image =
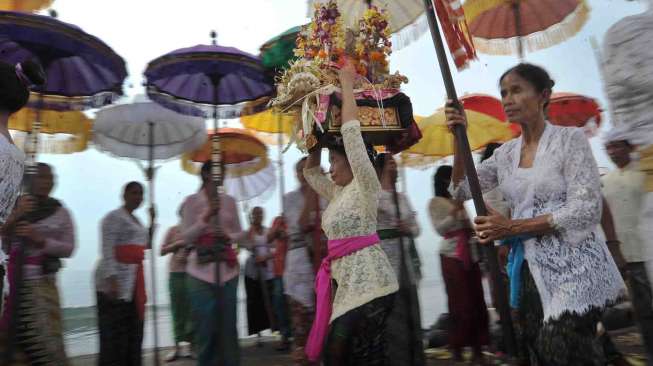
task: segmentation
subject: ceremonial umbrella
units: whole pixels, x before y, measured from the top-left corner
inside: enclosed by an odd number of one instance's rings
[[[54,111],[48,110],[42,111],[31,108],[24,108],[11,116],[8,123],[8,127],[12,132],[12,136],[17,146],[23,146],[33,141],[27,140],[28,134],[33,130],[32,126],[40,115],[41,122],[41,133],[48,134],[47,138],[41,141],[37,147],[29,147],[25,150],[36,151],[37,153],[56,154],[67,154],[79,152],[86,150],[89,141],[91,137],[91,129],[93,124],[93,120],[87,117],[83,112],[77,111]]]
[[[419,16],[424,13],[424,7],[422,1],[417,0],[338,0],[336,2],[342,16],[346,27],[352,29],[358,29],[360,20],[370,6],[376,6],[387,11],[389,24],[388,27],[391,33],[396,33],[415,23]],[[309,0],[309,13],[312,13],[314,4],[327,2],[327,0]]]
[[[150,248],[150,259],[152,282],[153,325],[154,329],[155,360],[158,360],[158,335],[156,301],[156,254],[153,248],[154,220],[154,160],[165,160],[179,156],[185,152],[195,149],[205,143],[207,138],[204,119],[197,117],[185,116],[170,110],[150,101],[143,101],[126,104],[120,104],[104,108],[97,112],[94,128],[94,142],[98,149],[107,152],[116,156],[148,161],[148,167],[145,171],[149,185],[150,223],[147,248]]]
[[[572,93],[560,92],[562,93],[553,93],[546,110],[547,119],[553,124],[558,126],[583,128],[588,136],[594,136],[600,127],[602,110],[596,99],[583,95]],[[512,123],[511,124],[517,135],[521,134],[521,128],[518,124]]]
[[[46,83],[33,89],[29,104],[38,111],[46,109],[59,110],[80,110],[101,107],[110,103],[122,93],[122,84],[127,74],[124,60],[98,38],[86,33],[74,25],[62,22],[52,17],[22,13],[0,11],[0,60],[11,64],[31,60],[40,63],[45,71]],[[42,120],[36,113],[31,133],[36,147]],[[34,165],[36,149],[28,152],[28,166]]]
[[[269,161],[265,144],[246,130],[233,128],[221,128],[219,132],[221,144],[222,161],[224,166],[224,179],[223,183],[225,191],[237,201],[244,202],[245,211],[248,212],[246,201],[250,200],[268,191],[273,190],[276,179],[274,167]],[[207,142],[199,148],[182,156],[182,168],[193,175],[199,173],[200,165],[211,159],[212,149],[211,143]],[[263,295],[264,306],[271,325],[274,330],[274,315],[267,286],[264,277],[259,271],[259,278]],[[213,136],[216,132],[212,131],[209,135]]]
[[[479,94],[472,94],[461,97],[461,102],[465,106],[468,122],[467,133],[471,150],[477,150],[481,149],[491,142],[505,142],[513,138],[515,134],[510,123],[506,123],[506,118],[501,106],[501,102],[491,96]],[[454,142],[446,123],[446,118],[443,109],[439,109],[436,113],[424,118],[420,117],[415,118],[423,136],[419,142],[401,154],[401,162],[404,166],[416,168],[427,168],[441,158],[454,154]]]
[[[25,12],[31,12],[40,10],[46,8],[50,7],[54,0],[0,0],[0,10],[16,11]]]
[[[0,60],[12,64],[30,60],[40,63],[44,70],[46,81],[44,85],[32,88],[32,96],[30,105],[38,109],[79,110],[109,104],[121,91],[123,81],[127,74],[124,60],[98,38],[86,33],[78,27],[50,17],[18,12],[0,11]],[[22,281],[22,264],[24,260],[23,246],[20,244],[16,256],[15,295],[16,299],[9,310],[11,314],[8,339],[15,340],[18,315],[16,306]],[[42,119],[37,115],[33,123],[31,134],[32,142],[26,145],[32,149],[27,151],[25,187],[30,187],[31,178],[35,173],[38,136]],[[5,354],[5,363],[11,364],[15,345],[11,342]]]
[[[216,33],[212,32],[212,45],[200,45],[176,50],[150,61],[145,72],[148,95],[155,101],[166,107],[185,114],[200,115],[213,118],[215,131],[219,129],[219,118],[231,118],[263,109],[274,89],[258,57],[235,48],[219,46],[215,42]],[[219,134],[212,134],[212,177],[216,192],[214,200],[219,212],[220,183],[222,179],[221,165],[222,160]],[[220,237],[216,235],[215,251],[216,271],[215,275],[216,281],[215,291],[217,304],[222,304],[221,283],[219,264],[225,244]],[[218,364],[223,365],[221,337],[216,337],[219,357]],[[216,318],[216,327],[220,330],[222,323],[222,312],[218,311]],[[215,220],[216,233],[220,231],[220,220]]]
[[[260,56],[263,66],[268,69],[275,70],[285,69],[288,65],[289,62],[295,58],[294,50],[296,46],[296,40],[298,35],[301,30],[301,26],[295,26],[276,36],[264,43],[260,48]]]
[[[601,124],[601,116],[602,110],[596,99],[578,94],[570,93],[553,93],[547,108],[547,118],[554,124],[562,126],[579,127],[583,127],[593,135]]]
[[[469,0],[464,3],[463,7],[475,47],[481,52],[491,54],[505,55],[517,53],[521,59],[525,48],[530,52],[549,47],[562,42],[576,34],[586,22],[589,14],[589,8],[584,0]]]
[[[273,189],[275,185],[275,170],[267,155],[267,148],[265,144],[248,131],[235,128],[220,128],[220,137],[222,154],[225,171],[223,184],[226,193],[232,196],[237,202],[247,201],[259,196],[269,190]],[[194,175],[199,173],[200,165],[211,159],[211,143],[207,141],[200,147],[183,155],[181,161],[183,170]],[[210,131],[208,136],[212,136],[214,132]]]

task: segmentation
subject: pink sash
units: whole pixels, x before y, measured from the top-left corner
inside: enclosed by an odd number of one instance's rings
[[[319,359],[327,333],[332,312],[331,293],[331,261],[351,254],[355,252],[380,242],[379,235],[375,233],[370,235],[333,240],[328,240],[328,255],[323,260],[316,277],[316,311],[315,318],[307,342],[305,350],[310,361],[314,362]]]
[[[470,229],[459,229],[445,234],[444,237],[446,239],[456,238],[456,245],[455,252],[457,259],[462,261],[465,269],[468,270],[471,268],[472,262],[471,254],[469,246],[469,242],[471,235]]]

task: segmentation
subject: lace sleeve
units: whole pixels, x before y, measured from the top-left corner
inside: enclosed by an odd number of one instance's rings
[[[75,246],[74,224],[68,210],[62,207],[55,213],[57,222],[59,225],[57,232],[55,234],[45,238],[44,253],[61,258],[68,258],[72,256]]]
[[[497,187],[498,185],[497,161],[498,149],[494,154],[494,155],[476,166],[477,173],[482,192],[487,192]],[[465,201],[472,198],[467,177],[466,177],[457,188],[453,189],[453,181],[449,190],[451,191],[453,199],[460,201]]]
[[[575,129],[564,144],[566,148],[564,155],[563,177],[566,184],[566,203],[559,209],[552,213],[553,219],[553,226],[559,231],[567,234],[574,231],[582,231],[599,224],[600,220],[602,204],[600,178],[596,162],[593,156],[590,145],[581,129]]]
[[[304,169],[304,176],[311,187],[321,196],[325,198],[330,201],[333,197],[335,193],[336,186],[334,182],[333,182],[322,173],[320,165],[315,167]]]
[[[457,221],[454,216],[450,215],[450,211],[453,206],[448,202],[444,199],[439,197],[435,197],[430,201],[429,206],[429,213],[430,217],[433,227],[440,236],[444,236],[455,225]]]
[[[368,156],[365,144],[362,137],[360,127],[360,122],[356,120],[352,120],[343,124],[341,131],[348,160],[350,165],[355,179],[360,187],[361,191],[365,194],[372,195],[376,198],[381,188],[376,172]]]
[[[121,234],[123,226],[118,216],[114,213],[110,213],[102,222],[101,230],[102,236],[102,257],[106,265],[104,274],[104,278],[109,278],[118,275],[119,270],[118,267],[118,263],[114,256],[116,244],[121,241]]]
[[[411,233],[413,237],[418,237],[420,234],[420,229],[419,225],[417,221],[417,213],[413,208],[407,196],[403,194],[399,194],[401,209],[402,220],[404,220],[409,223]]]

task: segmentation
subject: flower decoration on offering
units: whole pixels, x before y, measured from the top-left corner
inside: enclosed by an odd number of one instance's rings
[[[356,81],[354,86],[364,138],[369,142],[378,146],[386,146],[390,152],[398,152],[410,147],[422,137],[414,121],[410,99],[400,91],[401,84],[409,82],[407,78],[398,72],[390,74],[388,59],[392,47],[386,11],[371,5],[358,23],[358,29],[345,29],[335,0],[315,4],[314,19],[298,33],[295,54],[298,58],[277,78],[277,97],[270,102],[277,112],[293,112],[300,116],[294,130],[292,142],[296,143],[300,150],[306,151],[315,146],[324,134],[338,135],[340,127],[340,87],[337,69],[344,65],[346,57],[353,63],[360,77]]]

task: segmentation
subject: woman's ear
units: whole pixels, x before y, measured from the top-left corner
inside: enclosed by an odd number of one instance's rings
[[[546,89],[541,92],[544,102],[545,105],[549,103],[551,98],[552,92],[552,90],[550,89]]]

